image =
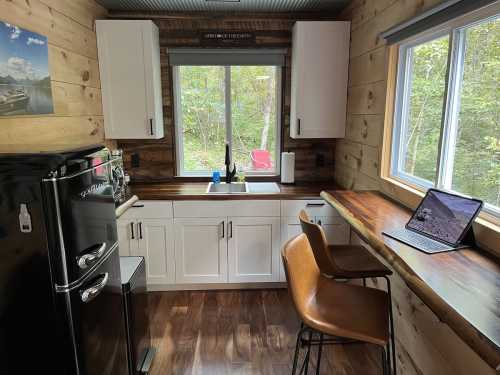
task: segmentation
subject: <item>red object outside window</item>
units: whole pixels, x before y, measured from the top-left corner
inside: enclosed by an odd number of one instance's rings
[[[269,151],[265,150],[252,150],[251,153],[252,162],[252,166],[254,170],[268,170],[272,168],[272,164],[270,155]]]

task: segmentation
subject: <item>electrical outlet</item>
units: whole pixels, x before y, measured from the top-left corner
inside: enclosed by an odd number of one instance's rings
[[[139,168],[140,166],[140,157],[138,153],[133,153],[131,156],[131,164],[133,168]]]

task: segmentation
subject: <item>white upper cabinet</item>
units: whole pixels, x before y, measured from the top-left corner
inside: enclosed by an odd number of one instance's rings
[[[105,125],[105,135],[107,139],[158,139],[164,137],[161,83],[159,33],[157,26],[151,20],[97,20],[96,25],[99,58],[99,62]]]
[[[350,31],[350,23],[334,21],[299,21],[294,24],[293,33],[292,72],[290,134],[291,138],[341,138],[345,136],[349,55]]]

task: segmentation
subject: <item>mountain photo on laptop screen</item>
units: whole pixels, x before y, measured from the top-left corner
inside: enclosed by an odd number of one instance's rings
[[[436,238],[453,244],[457,242],[465,229],[481,205],[480,202],[461,197],[439,192],[440,191],[431,190],[415,213],[413,217],[407,225],[408,228],[424,233]]]

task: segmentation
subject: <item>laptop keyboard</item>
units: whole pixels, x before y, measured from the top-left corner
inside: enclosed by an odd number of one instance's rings
[[[438,242],[419,234],[406,229],[402,229],[398,230],[394,230],[383,233],[413,247],[426,252],[430,253],[446,251],[453,250],[454,248],[445,244]]]

